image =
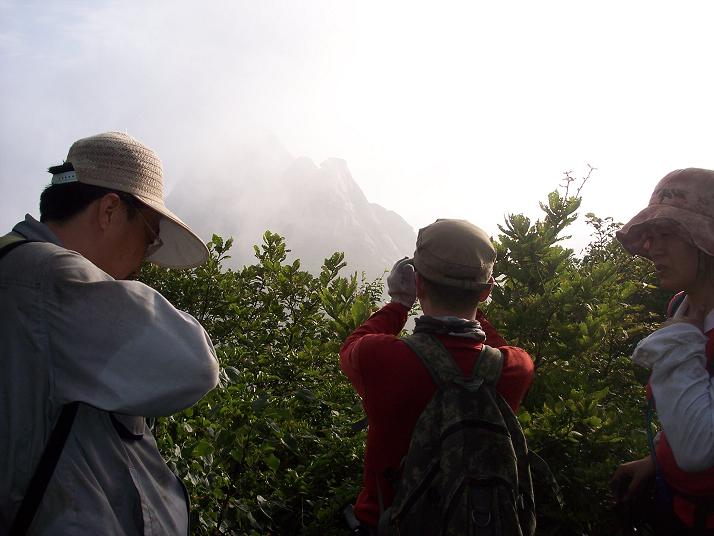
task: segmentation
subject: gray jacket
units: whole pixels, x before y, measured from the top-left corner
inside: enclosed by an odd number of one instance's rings
[[[0,262],[0,535],[7,531],[63,405],[77,400],[81,403],[69,437],[30,530],[31,534],[65,534],[89,535],[186,534],[188,519],[183,487],[164,462],[143,416],[168,415],[192,405],[217,384],[218,364],[209,337],[195,318],[174,308],[163,296],[137,281],[117,281],[77,253],[64,249],[52,231],[29,216],[13,229],[33,242],[12,249]],[[122,438],[111,418],[112,414],[139,439]]]

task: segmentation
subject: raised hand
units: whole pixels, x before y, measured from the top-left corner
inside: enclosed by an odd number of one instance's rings
[[[396,302],[401,304],[410,309],[416,300],[416,287],[414,267],[410,258],[406,257],[395,263],[390,273],[387,278],[387,290],[392,302]]]

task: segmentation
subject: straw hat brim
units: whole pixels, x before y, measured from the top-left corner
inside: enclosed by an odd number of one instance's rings
[[[179,218],[164,205],[141,195],[133,194],[140,201],[161,215],[159,236],[164,244],[145,260],[149,262],[167,268],[193,268],[205,263],[209,256],[209,252],[203,241]]]
[[[208,249],[200,238],[190,230],[188,226],[164,205],[163,194],[163,169],[160,159],[154,151],[126,133],[116,132],[108,132],[77,140],[69,149],[66,162],[72,165],[72,176],[62,178],[64,182],[76,181],[130,194],[162,216],[159,225],[159,236],[163,244],[160,248],[145,259],[150,262],[168,268],[193,268],[205,262],[209,256]]]
[[[695,212],[671,205],[658,204],[647,206],[636,215],[616,233],[616,237],[630,254],[647,257],[643,249],[644,242],[643,234],[649,225],[655,223],[669,223],[684,231],[698,249],[709,255],[714,255],[714,218]]]

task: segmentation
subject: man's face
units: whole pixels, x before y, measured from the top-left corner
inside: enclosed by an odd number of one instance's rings
[[[654,225],[645,231],[643,248],[646,254],[654,264],[660,284],[663,288],[673,291],[689,290],[697,283],[699,253],[697,248],[674,231],[671,227]]]
[[[117,223],[116,238],[111,257],[111,275],[116,279],[131,279],[136,277],[143,261],[147,254],[147,249],[154,244],[159,233],[159,224],[161,217],[158,213],[147,207],[136,204],[137,208],[133,217],[129,217],[131,209],[124,203],[123,210]]]

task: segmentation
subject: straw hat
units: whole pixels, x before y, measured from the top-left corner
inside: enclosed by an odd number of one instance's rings
[[[429,280],[444,285],[477,290],[484,288],[492,274],[493,267],[496,257],[496,252],[486,232],[465,220],[449,219],[440,219],[419,231],[413,261],[416,271]]]
[[[161,161],[155,152],[127,134],[119,132],[108,132],[78,140],[70,148],[66,161],[72,164],[74,171],[55,174],[51,183],[58,184],[70,182],[85,183],[131,194],[144,204],[161,214],[159,236],[164,244],[146,259],[155,264],[170,268],[189,268],[198,266],[208,259],[208,251],[203,241],[182,221],[165,206],[163,192],[163,174]]]
[[[648,206],[636,215],[616,233],[617,238],[629,253],[635,255],[646,256],[642,247],[644,243],[643,234],[649,224],[658,224],[671,225],[676,231],[690,239],[694,245],[708,255],[714,255],[714,171],[696,168],[674,170],[659,181],[651,197]]]

